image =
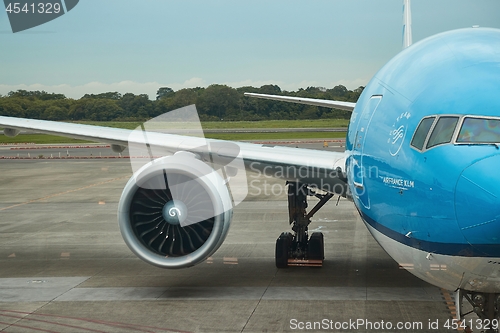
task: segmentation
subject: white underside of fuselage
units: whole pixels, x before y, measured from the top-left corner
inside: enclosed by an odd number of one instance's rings
[[[471,257],[453,256],[437,254],[422,251],[396,241],[378,231],[365,222],[365,224],[370,232],[376,240],[382,247],[400,266],[421,279],[438,287],[453,291],[457,289],[489,293],[496,293],[500,292],[500,258]]]

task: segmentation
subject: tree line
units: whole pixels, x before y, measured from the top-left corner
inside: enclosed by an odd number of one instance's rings
[[[293,91],[282,91],[278,85],[265,85],[258,88],[249,86],[238,88],[234,88],[224,85],[213,84],[205,88],[187,88],[176,91],[168,87],[159,87],[155,100],[150,100],[148,95],[127,93],[109,92],[98,94],[87,94],[78,100],[69,98],[62,94],[48,93],[44,91],[32,91],[20,90],[9,92],[7,96],[0,96],[0,115],[5,116],[50,120],[79,121],[142,121],[188,105],[195,104],[202,121],[240,121],[308,119],[335,118],[350,118],[350,112],[320,107],[251,98],[244,96],[245,92],[259,93],[356,102],[364,87],[360,87],[352,91],[341,85],[328,89],[320,87],[310,87]]]

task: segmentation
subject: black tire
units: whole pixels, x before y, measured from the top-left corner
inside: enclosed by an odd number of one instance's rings
[[[288,262],[290,249],[293,238],[292,234],[288,232],[283,232],[279,237],[276,242],[275,258],[276,268],[288,268]]]
[[[324,241],[323,234],[320,232],[313,232],[309,239],[308,246],[308,259],[315,260],[324,260]]]

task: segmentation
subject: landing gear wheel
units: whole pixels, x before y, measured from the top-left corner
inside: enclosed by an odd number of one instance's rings
[[[324,194],[319,193],[313,188],[307,184],[296,182],[287,182],[288,188],[288,200],[289,222],[292,227],[293,234],[286,232],[281,234],[276,243],[276,266],[279,268],[285,268],[291,266],[321,267],[324,259],[324,245],[323,234],[319,232],[315,232],[309,237],[308,231],[311,219],[334,195],[334,193],[325,192]],[[308,206],[307,199],[308,196],[314,196],[320,200],[308,213],[307,210]]]
[[[288,262],[290,250],[293,239],[293,235],[289,232],[283,232],[277,240],[276,243],[275,257],[276,267],[279,268],[288,268]]]
[[[324,258],[324,241],[323,234],[320,232],[314,232],[310,237],[308,243],[308,259],[313,260],[321,260],[321,262]]]

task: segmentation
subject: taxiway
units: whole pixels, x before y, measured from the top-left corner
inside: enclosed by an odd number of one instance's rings
[[[233,221],[226,241],[210,259],[193,268],[177,270],[164,270],[149,265],[134,256],[122,240],[116,220],[117,205],[121,192],[132,172],[127,159],[3,159],[0,164],[0,332],[300,332],[293,324],[328,320],[339,322],[361,319],[377,322],[422,322],[424,329],[410,329],[403,332],[426,332],[429,321],[444,322],[452,317],[449,294],[414,277],[390,258],[368,233],[351,202],[334,199],[315,216],[311,229],[322,231],[325,237],[325,262],[322,268],[299,267],[277,270],[274,264],[275,242],[280,233],[288,229],[286,195],[283,182],[248,175],[249,180],[255,180],[246,200],[235,208]],[[307,332],[355,332],[351,329],[307,330]],[[48,154],[39,150],[33,154]],[[399,332],[394,328],[384,332]]]

